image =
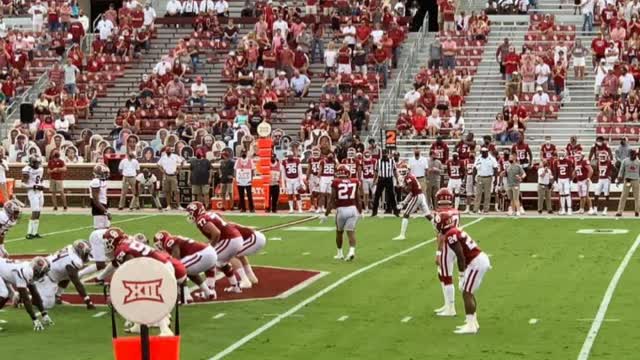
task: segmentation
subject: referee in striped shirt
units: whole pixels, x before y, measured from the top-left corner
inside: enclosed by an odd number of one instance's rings
[[[380,160],[378,161],[375,176],[374,183],[376,184],[376,188],[373,203],[372,216],[376,216],[379,205],[379,201],[383,191],[385,192],[386,200],[386,209],[385,213],[389,213],[393,212],[397,217],[399,215],[399,211],[396,207],[396,200],[394,192],[394,179],[398,180],[397,165],[395,160],[389,157],[389,153],[387,149],[385,149]]]

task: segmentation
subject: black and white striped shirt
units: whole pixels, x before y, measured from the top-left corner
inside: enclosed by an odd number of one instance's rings
[[[381,157],[377,164],[377,172],[379,177],[382,178],[393,178],[394,176],[395,171],[396,167],[396,163],[394,159],[390,158],[386,159],[382,158]]]

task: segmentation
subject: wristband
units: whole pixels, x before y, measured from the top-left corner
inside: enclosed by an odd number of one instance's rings
[[[436,256],[441,256],[442,255],[442,251],[438,250],[437,252],[436,250]]]

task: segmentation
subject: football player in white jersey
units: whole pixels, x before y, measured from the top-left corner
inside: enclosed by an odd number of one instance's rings
[[[111,216],[108,211],[107,190],[107,181],[110,176],[110,170],[105,164],[96,164],[93,170],[93,178],[90,183],[90,194],[94,231],[90,234],[89,239],[91,250],[91,256],[95,264],[90,265],[80,271],[79,276],[81,278],[89,274],[105,269],[108,260],[105,251],[103,236],[111,224]]]
[[[15,225],[19,218],[21,213],[20,206],[16,202],[11,200],[6,202],[3,207],[0,211],[0,258],[7,257],[9,255],[4,246],[5,237],[9,229]]]
[[[1,310],[9,299],[9,288],[10,286],[16,290],[19,296],[19,300],[33,321],[34,331],[42,331],[46,325],[53,325],[53,322],[43,307],[42,300],[34,283],[49,273],[50,265],[47,259],[43,257],[35,257],[29,262],[18,262],[7,259],[0,259],[0,308]],[[39,318],[36,314],[33,309],[34,304],[39,311]]]
[[[38,232],[40,213],[44,203],[43,189],[44,191],[43,180],[44,170],[41,165],[41,161],[39,157],[35,155],[29,157],[28,165],[22,169],[22,181],[23,187],[28,189],[27,193],[30,206],[32,212],[30,222],[29,220],[28,232],[25,239],[41,238]]]
[[[88,310],[96,309],[87,293],[83,284],[80,280],[78,273],[88,261],[91,251],[91,247],[89,243],[83,240],[76,240],[73,244],[67,246],[53,254],[47,257],[51,267],[49,273],[41,279],[35,283],[41,298],[45,309],[50,309],[54,307],[56,303],[61,303],[60,297],[70,282],[74,285],[77,291],[84,301]]]

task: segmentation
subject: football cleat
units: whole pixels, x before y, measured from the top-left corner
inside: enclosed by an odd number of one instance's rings
[[[242,279],[239,284],[240,288],[243,289],[250,289],[252,286],[252,282],[247,279]]]
[[[607,216],[607,208],[605,207],[602,212],[602,214],[601,212],[602,216]]]
[[[589,211],[588,214],[591,215],[597,215],[597,213],[596,209],[592,207]]]
[[[438,313],[444,311],[446,309],[447,305],[443,305],[442,307],[432,310],[435,312],[433,313]]]
[[[572,214],[572,209],[569,208],[567,211],[567,215],[571,216]]]
[[[349,254],[345,259],[345,261],[349,262],[355,260],[355,254]]]
[[[475,334],[478,332],[478,328],[475,325],[475,323],[471,324],[470,323],[466,323],[461,327],[455,330],[454,333],[457,334]]]
[[[224,289],[225,292],[230,293],[242,293],[242,289],[237,285],[233,286],[231,286]]]
[[[446,306],[445,309],[435,314],[438,316],[443,317],[452,317],[456,316],[456,314],[455,307],[451,306]]]
[[[342,260],[344,259],[344,255],[342,254],[338,254],[333,257],[333,258],[337,260]]]
[[[391,240],[397,241],[404,240],[406,239],[406,236],[403,235],[399,235],[395,237]]]
[[[565,213],[564,209],[561,209],[558,213],[558,215],[565,215]]]

